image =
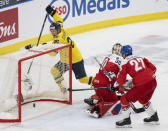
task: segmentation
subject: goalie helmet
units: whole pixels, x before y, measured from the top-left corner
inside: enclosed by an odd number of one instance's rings
[[[116,43],[116,45],[115,43],[112,49],[112,54],[115,54],[121,56],[121,52],[120,54],[122,46],[120,43]]]

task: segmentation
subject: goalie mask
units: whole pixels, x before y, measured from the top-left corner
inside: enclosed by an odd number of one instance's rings
[[[112,49],[112,54],[115,54],[121,56],[121,52],[120,54],[122,46],[120,43],[116,43],[116,45],[115,43]]]

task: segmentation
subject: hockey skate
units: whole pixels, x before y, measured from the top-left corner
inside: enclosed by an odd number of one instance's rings
[[[132,128],[131,124],[131,120],[129,116],[128,118],[126,118],[120,121],[116,122],[116,127],[119,128]]]
[[[58,84],[59,87],[62,94],[65,95],[67,92],[67,88],[65,87],[68,87],[66,82],[65,81],[64,79],[63,81],[60,81],[62,82]]]
[[[93,117],[97,118],[101,117],[99,115],[98,108],[94,107],[95,108],[87,109],[86,111],[89,115]]]
[[[144,123],[147,123],[155,125],[159,125],[160,123],[159,124],[159,119],[156,111],[152,116],[144,119]]]
[[[90,98],[86,99],[84,99],[84,102],[90,106],[91,106],[95,105],[98,101],[98,100]]]

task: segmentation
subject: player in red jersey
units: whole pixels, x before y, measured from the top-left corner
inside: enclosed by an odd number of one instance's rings
[[[114,115],[118,114],[121,108],[120,100],[119,102],[115,92],[110,93],[105,89],[101,90],[95,90],[95,92],[96,94],[91,96],[91,98],[83,100],[88,104],[91,105],[91,108],[87,110],[88,114],[94,117],[96,117],[98,118],[103,116],[108,112],[112,113]],[[110,57],[106,57],[102,63],[103,68],[102,70],[101,66],[98,72],[92,82],[94,88],[106,87],[107,86],[111,84],[113,85],[117,77],[119,71],[119,67],[121,63],[121,59],[123,59],[119,56],[122,45],[118,43],[114,45],[112,50],[112,54]],[[105,74],[104,68],[106,71],[106,73]],[[110,80],[109,78],[110,76]]]
[[[123,57],[125,61],[123,62],[122,63],[121,70],[118,77],[116,82],[115,83],[113,87],[112,85],[112,90],[117,90],[115,89],[121,86],[125,83],[127,74],[128,74],[132,77],[132,81],[134,85],[134,87],[125,94],[121,96],[121,102],[122,108],[123,120],[116,122],[116,126],[119,127],[131,127],[130,110],[130,102],[134,102],[139,101],[140,104],[142,104],[146,112],[148,113],[149,117],[144,119],[144,122],[147,123],[152,123],[159,124],[159,119],[156,110],[154,110],[150,101],[151,98],[154,92],[157,85],[156,76],[155,77],[156,68],[154,65],[145,58],[132,55],[132,47],[129,45],[125,45],[127,46],[123,46],[121,50],[122,57]]]

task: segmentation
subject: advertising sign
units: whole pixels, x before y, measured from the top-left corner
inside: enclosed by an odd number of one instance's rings
[[[18,32],[19,34],[18,29],[18,8],[13,8],[15,9],[12,9],[0,12],[0,17],[1,15],[0,20],[0,42],[4,42],[12,39],[18,38]]]

